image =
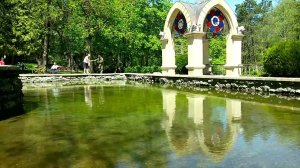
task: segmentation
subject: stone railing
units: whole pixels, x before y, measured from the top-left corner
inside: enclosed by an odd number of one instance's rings
[[[18,78],[19,76],[19,72],[18,67],[5,65],[5,66],[1,65],[0,68],[0,115],[0,119],[4,119],[13,116],[24,113],[23,104],[22,81]]]

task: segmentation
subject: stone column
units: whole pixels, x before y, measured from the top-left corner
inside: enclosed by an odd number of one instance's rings
[[[175,50],[173,40],[172,38],[168,39],[161,39],[162,45],[162,74],[165,75],[175,75],[175,71],[176,67],[175,62]]]
[[[203,48],[204,44],[203,43],[203,39],[206,34],[202,32],[192,32],[185,35],[188,37],[188,64],[186,67],[188,70],[188,74],[191,76],[199,76],[203,75],[203,70],[205,67],[203,60],[204,56],[203,58],[204,53]]]
[[[203,120],[204,116],[203,114],[204,104],[205,97],[201,96],[191,96],[193,97],[188,97],[188,116],[189,118],[193,118],[194,122],[194,123],[198,125],[203,124]]]
[[[241,74],[241,59],[242,41],[243,35],[239,34],[240,35],[228,35],[227,39],[226,54],[226,65],[224,66],[226,70],[226,76],[240,76]]]
[[[203,74],[205,75],[209,75],[211,70],[211,66],[209,60],[209,40],[207,39],[203,39],[203,64],[205,65],[205,69],[203,70]]]

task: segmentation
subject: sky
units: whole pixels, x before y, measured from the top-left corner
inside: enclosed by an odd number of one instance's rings
[[[225,0],[230,6],[233,10],[234,12],[235,10],[235,6],[236,4],[240,4],[245,0]]]
[[[234,12],[235,10],[235,6],[236,4],[240,4],[245,0],[225,0],[230,6],[231,7]],[[179,1],[190,2],[196,2],[200,0],[173,0],[173,2]]]

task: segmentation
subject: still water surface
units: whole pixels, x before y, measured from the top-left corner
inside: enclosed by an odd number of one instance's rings
[[[102,86],[84,86],[24,89],[24,95],[26,114],[6,120],[0,121],[0,168],[26,167],[49,168],[55,167],[68,168],[111,167],[122,168],[147,167],[151,168],[162,167],[178,168],[205,167],[300,167],[300,108],[298,107],[300,100],[294,100],[292,104],[280,102],[284,100],[263,98],[264,103],[233,98],[217,97],[213,94],[207,95],[200,92],[191,92],[147,86],[117,85],[104,85]]]

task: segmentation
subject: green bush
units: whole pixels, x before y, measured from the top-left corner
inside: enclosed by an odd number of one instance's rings
[[[33,63],[24,63],[26,71],[27,70],[34,70],[38,65],[39,64]]]
[[[133,72],[133,68],[131,67],[126,67],[125,70],[126,73],[132,73]]]
[[[150,73],[157,72],[161,72],[161,68],[158,66],[132,66],[134,67],[129,67],[125,68],[125,72],[128,73]]]
[[[188,72],[188,68],[187,70],[186,66],[188,63],[188,58],[187,54],[183,54],[181,55],[177,55],[176,58],[176,66],[177,66],[176,70],[175,70],[177,74],[187,74]]]
[[[264,55],[264,68],[267,74],[271,76],[277,77],[281,76],[282,77],[300,77],[300,41],[291,41],[289,42],[283,42],[275,45],[267,50]]]

